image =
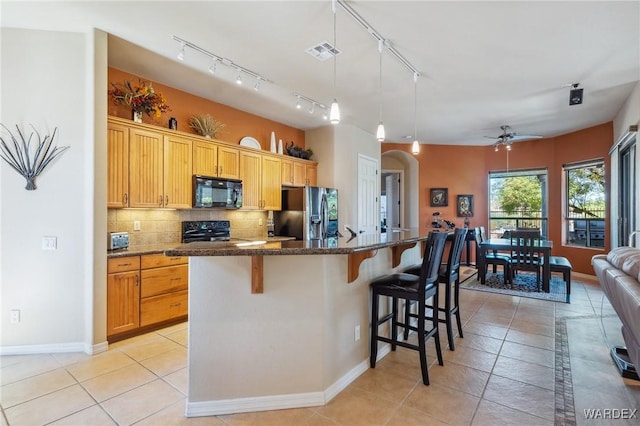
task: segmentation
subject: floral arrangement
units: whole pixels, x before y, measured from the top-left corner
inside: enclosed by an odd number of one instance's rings
[[[128,80],[121,83],[112,83],[113,89],[107,92],[112,98],[115,104],[127,104],[133,111],[145,113],[149,116],[160,117],[162,113],[171,110],[162,93],[154,91],[151,83],[140,80],[139,85],[133,86]]]

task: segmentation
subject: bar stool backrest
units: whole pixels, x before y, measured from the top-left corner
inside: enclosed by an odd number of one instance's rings
[[[421,268],[420,279],[419,292],[424,293],[426,288],[431,284],[437,285],[439,277],[439,270],[443,255],[447,234],[444,232],[430,232],[428,237],[423,255],[423,259]]]

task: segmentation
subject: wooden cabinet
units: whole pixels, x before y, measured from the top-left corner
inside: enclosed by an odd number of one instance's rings
[[[194,141],[193,146],[193,174],[225,178],[240,179],[239,164],[239,157],[240,153],[238,149],[231,146],[226,146],[222,144],[217,144],[212,142]]]
[[[137,128],[130,128],[129,139],[130,150],[129,165],[129,186],[130,192],[129,207],[148,208],[159,208],[164,207],[163,178],[163,151],[164,143],[163,134]]]
[[[163,159],[164,157],[163,178],[163,188],[164,198],[163,207],[170,208],[177,208],[190,209],[192,206],[192,141],[188,139],[173,135],[171,136],[164,136]]]
[[[251,152],[240,152],[240,176],[243,182],[243,209],[274,210],[281,210],[281,198],[282,182],[281,159],[275,156],[263,155]]]
[[[294,158],[282,158],[282,185],[293,186],[304,186],[309,185],[313,186],[317,185],[317,164],[313,163],[311,164],[305,161],[293,159]]]
[[[138,256],[131,256],[108,259],[107,298],[107,335],[110,341],[148,331],[155,326],[186,319],[188,314],[188,257],[167,257],[160,253]]]
[[[107,149],[107,208],[120,208],[129,206],[129,128],[121,124],[108,122]]]
[[[130,331],[137,329],[140,324],[140,312],[139,308],[140,300],[140,256],[131,256],[111,259],[108,259],[107,278],[107,336]]]

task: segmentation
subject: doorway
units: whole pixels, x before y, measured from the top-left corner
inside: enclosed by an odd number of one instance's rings
[[[381,201],[380,205],[381,231],[385,232],[392,229],[403,228],[404,206],[402,194],[404,193],[404,170],[383,170],[381,174]]]

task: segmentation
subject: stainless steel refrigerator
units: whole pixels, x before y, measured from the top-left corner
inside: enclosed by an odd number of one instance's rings
[[[295,237],[300,240],[315,240],[333,238],[340,236],[338,224],[338,191],[334,188],[330,188],[306,186],[307,187],[298,187],[282,188],[282,210],[274,212],[274,225],[275,235]]]

